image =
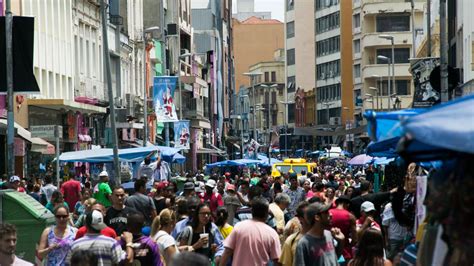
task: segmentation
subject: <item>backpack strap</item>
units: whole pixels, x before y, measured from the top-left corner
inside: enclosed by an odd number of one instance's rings
[[[185,228],[189,231],[188,242],[188,246],[191,246],[192,244],[193,233],[193,229],[192,226],[188,226]]]

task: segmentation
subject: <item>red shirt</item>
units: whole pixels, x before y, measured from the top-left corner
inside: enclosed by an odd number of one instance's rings
[[[209,206],[211,210],[211,211],[215,216],[218,207],[224,205],[222,197],[219,193],[214,193],[210,194],[204,193],[200,195],[203,202],[209,202]]]
[[[344,209],[330,209],[329,211],[331,215],[331,227],[335,227],[339,228],[344,235],[345,237],[345,243],[344,248],[342,253],[343,257],[347,260],[352,258],[351,250],[352,250],[351,246],[349,243],[349,237],[351,230],[351,219],[350,212]]]
[[[71,212],[74,212],[75,204],[80,200],[81,190],[81,183],[78,181],[71,179],[63,184],[61,187],[61,192],[64,196],[64,199],[68,204]]]
[[[115,231],[110,227],[106,227],[100,231],[100,234],[106,236],[116,239],[117,235]],[[87,233],[87,229],[86,226],[83,226],[79,228],[76,234],[75,239],[76,240],[82,237]]]

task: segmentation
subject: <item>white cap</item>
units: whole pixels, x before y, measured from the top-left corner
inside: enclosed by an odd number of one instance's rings
[[[86,224],[95,229],[99,231],[107,227],[105,223],[104,224],[104,219],[103,215],[100,211],[96,210],[93,210],[91,213],[87,214],[86,220]]]
[[[102,171],[99,175],[99,177],[106,176],[108,177],[108,175],[107,171]]]
[[[369,201],[366,201],[362,203],[361,208],[361,212],[363,212],[367,213],[371,211],[374,211],[375,209],[374,205],[373,203]]]
[[[213,188],[216,186],[216,181],[212,179],[208,179],[205,185],[205,186]]]
[[[10,177],[9,182],[11,183],[18,182],[16,181],[20,182],[21,181],[20,177],[19,177],[15,175],[14,175]]]

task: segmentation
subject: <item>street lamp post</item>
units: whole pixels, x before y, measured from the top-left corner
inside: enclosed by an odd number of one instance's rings
[[[268,92],[268,96],[267,115],[267,121],[268,141],[268,160],[269,166],[271,163],[271,159],[270,161],[271,155],[271,132],[270,128],[271,124],[270,122],[271,118],[270,114],[271,110],[270,106],[271,104],[271,92],[272,88],[277,88],[278,86],[278,84],[274,84],[270,85],[262,84],[261,86],[264,88],[269,89]]]
[[[387,92],[388,100],[388,110],[390,110],[391,106],[391,98],[390,100],[391,88],[390,71],[390,65],[391,61],[390,58],[389,58],[385,56],[379,55],[377,58],[384,61],[387,61],[388,69],[388,75],[387,79],[388,83],[388,94]]]
[[[294,103],[294,101],[280,101],[281,104],[285,105],[284,112],[284,118],[285,136],[285,157],[288,157],[287,137],[288,133],[288,105]]]
[[[395,55],[394,48],[395,50],[394,40],[394,36],[390,35],[382,34],[383,35],[379,35],[379,38],[390,40],[391,44],[391,61],[390,61],[392,65],[392,82],[393,92],[396,93],[397,93],[396,87],[395,76]],[[389,94],[390,96],[390,91]]]
[[[147,67],[148,59],[148,53],[147,44],[149,39],[147,38],[147,34],[159,30],[159,27],[155,26],[156,27],[150,27],[146,29],[143,31],[144,53],[144,64],[145,70],[144,91],[144,126],[143,135],[144,133],[143,140],[143,146],[146,147],[148,139],[148,79],[149,81],[148,72],[148,65]]]
[[[374,96],[371,94],[367,94],[369,93],[365,94],[365,96],[370,97],[371,97],[370,101],[367,102],[370,102],[372,103],[372,110],[376,110],[374,108]]]
[[[241,146],[241,159],[243,159],[244,153],[244,139],[243,135],[244,127],[243,119],[244,107],[244,101],[243,99],[247,97],[247,98],[250,96],[246,95],[242,95],[240,96],[241,100],[240,120],[240,124],[241,128],[240,128]]]
[[[333,103],[326,102],[325,103],[321,103],[325,106],[326,106],[327,114],[327,123],[329,129],[330,126],[330,112],[329,108],[332,104]],[[329,143],[331,139],[332,138],[328,137],[328,145]]]
[[[256,106],[255,85],[255,81],[254,78],[263,74],[259,72],[254,73],[252,72],[247,72],[242,74],[250,77],[250,79],[252,87],[253,105],[253,110],[254,108],[253,114],[254,126],[253,131],[253,135],[254,139],[257,139],[256,126],[256,110],[255,112]]]
[[[378,92],[379,90],[375,87],[370,87],[368,88],[374,91],[375,91],[376,99],[376,108],[379,109],[379,97]],[[372,96],[373,98],[373,93]]]

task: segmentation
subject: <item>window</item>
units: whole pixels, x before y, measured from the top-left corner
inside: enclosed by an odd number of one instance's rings
[[[340,51],[340,36],[336,36],[331,38],[319,41],[316,43],[317,51],[317,56],[322,56],[335,53]]]
[[[353,22],[354,28],[360,28],[360,14],[355,14],[353,17]]]
[[[317,90],[317,101],[320,102],[324,102],[336,100],[340,100],[341,98],[341,84],[339,83],[340,84],[335,84],[326,86],[318,87]]]
[[[340,60],[336,60],[334,61],[333,61],[317,65],[316,73],[317,75],[317,80],[323,80],[340,76]]]
[[[377,16],[376,21],[376,28],[377,32],[391,32],[410,31],[410,17],[406,15],[391,15],[389,16]]]
[[[288,22],[286,25],[287,37],[287,39],[291,38],[295,36],[295,24],[293,20],[292,22]]]
[[[296,84],[295,83],[295,76],[289,76],[287,79],[287,93],[291,93],[295,91]]]
[[[287,11],[293,10],[294,8],[294,0],[287,0]]]
[[[291,103],[293,104],[288,104],[288,112],[287,110],[288,118],[288,123],[294,123],[295,121],[295,103]]]
[[[357,39],[353,41],[353,46],[354,46],[353,50],[354,48],[354,53],[360,53],[360,39]]]
[[[360,64],[356,64],[358,65],[354,65],[354,78],[360,78],[361,76],[361,68]]]
[[[316,19],[316,31],[317,33],[321,33],[337,28],[339,28],[340,24],[340,14],[339,12],[335,12],[323,17]]]
[[[294,48],[292,49],[287,50],[287,65],[294,65],[295,63],[295,50]]]
[[[269,76],[269,72],[264,72],[264,82],[266,82],[266,83],[270,82]]]
[[[322,10],[328,8],[332,6],[335,6],[339,4],[340,0],[316,0],[315,3],[315,7],[317,11]]]
[[[408,80],[396,80],[396,91],[397,95],[410,95],[410,81]]]
[[[395,83],[396,84],[395,88],[393,88],[392,81],[390,82],[391,88],[391,94],[395,93],[398,95],[411,95],[411,91],[410,86],[411,85],[410,80],[396,80]],[[386,96],[389,95],[388,90],[388,82],[389,81],[386,80],[382,81],[382,96]]]
[[[277,72],[273,71],[271,73],[271,82],[276,82],[276,73]]]
[[[395,48],[394,51],[394,59],[395,63],[409,63],[410,52],[410,48]],[[391,47],[386,49],[378,49],[377,52],[376,56],[378,57],[380,55],[384,56],[390,59],[391,61],[392,55],[392,51]],[[377,58],[377,64],[386,64],[387,62],[383,60],[381,60]]]

